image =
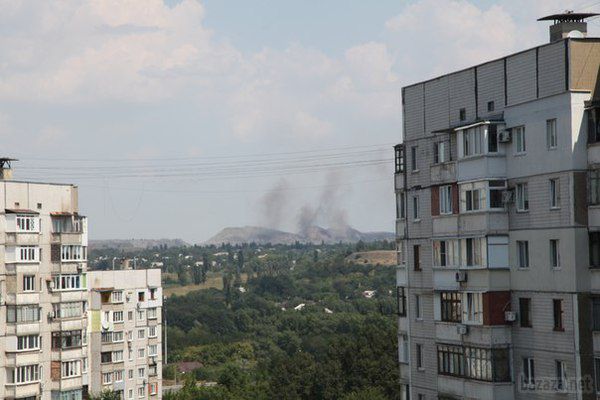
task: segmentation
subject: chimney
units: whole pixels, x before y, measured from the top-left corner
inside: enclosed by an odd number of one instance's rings
[[[571,10],[568,10],[561,14],[555,14],[544,17],[538,19],[538,21],[553,21],[553,24],[551,25],[549,30],[550,34],[550,42],[558,41],[567,38],[583,38],[587,36],[587,24],[586,19],[591,17],[600,15],[595,13],[575,13]]]
[[[11,163],[14,161],[18,161],[17,159],[9,158],[0,158],[0,180],[11,180],[12,178],[12,167]]]

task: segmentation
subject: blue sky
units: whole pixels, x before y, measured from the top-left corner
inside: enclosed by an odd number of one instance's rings
[[[3,154],[18,157],[15,178],[78,183],[81,211],[89,216],[91,238],[178,237],[198,243],[227,225],[263,225],[295,231],[300,210],[311,210],[315,223],[326,226],[349,224],[361,230],[393,230],[394,206],[391,144],[401,141],[400,89],[403,85],[497,57],[547,41],[547,24],[534,21],[540,16],[570,8],[583,11],[600,11],[600,5],[592,1],[455,1],[423,0],[409,1],[299,1],[149,0],[115,1],[16,2],[0,0],[0,130],[3,134]],[[590,24],[592,34],[599,35],[599,19]]]

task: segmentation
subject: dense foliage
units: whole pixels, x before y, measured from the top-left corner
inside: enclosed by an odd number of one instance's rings
[[[164,370],[164,378],[174,378],[177,373],[173,365],[179,361],[201,362],[201,366],[185,377],[177,376],[187,384],[179,392],[165,396],[166,400],[209,399],[395,399],[399,393],[394,308],[394,267],[349,264],[346,258],[354,248],[342,245],[311,247],[281,246],[260,259],[247,252],[245,268],[250,275],[244,284],[232,277],[236,274],[235,264],[223,270],[225,284],[223,290],[210,289],[192,292],[184,296],[173,296],[166,301],[165,310],[168,319],[169,365]],[[374,298],[363,297],[364,290],[376,290]],[[216,386],[202,386],[203,382],[218,382]]]

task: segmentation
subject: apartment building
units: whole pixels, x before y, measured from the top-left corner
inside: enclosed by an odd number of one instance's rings
[[[95,377],[100,374],[101,365],[96,365],[95,359],[101,359],[102,343],[97,343],[96,338],[103,326],[96,291],[90,292],[90,288],[117,286],[110,275],[93,275],[93,285],[90,285],[87,269],[87,219],[78,211],[78,189],[75,185],[16,181],[12,179],[12,159],[2,158],[0,162],[0,220],[0,328],[0,398],[11,400],[81,400],[105,387],[96,383]],[[143,339],[150,352],[157,355],[156,362],[160,363],[160,324],[150,320],[147,313],[156,313],[160,322],[160,301],[152,300],[152,296],[160,296],[160,271],[116,271],[128,273],[125,280],[121,274],[121,281],[134,282],[139,291],[146,290],[149,300],[136,302],[149,320],[145,323],[149,332],[159,331],[155,336]],[[160,397],[160,368],[152,378],[152,369],[144,371],[148,384],[157,391],[137,391],[136,398],[152,399]],[[90,304],[98,311],[90,312]],[[147,366],[153,362],[145,360]]]
[[[87,274],[90,287],[90,317],[92,321],[90,325],[90,371],[89,375],[90,389],[94,394],[109,389],[120,394],[122,399],[162,399],[161,377],[162,373],[161,336],[162,302],[161,269],[138,270],[92,271]]]
[[[569,13],[543,18],[552,21],[550,43],[402,88],[403,142],[395,147],[396,226],[398,249],[397,281],[400,372],[404,398],[417,400],[428,399],[597,399],[600,386],[600,39],[587,37],[585,19],[594,15]]]

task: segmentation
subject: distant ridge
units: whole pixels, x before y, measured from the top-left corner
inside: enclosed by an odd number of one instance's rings
[[[180,239],[110,239],[106,240],[89,240],[89,247],[93,249],[104,249],[108,248],[115,249],[131,250],[142,249],[149,249],[166,245],[168,247],[177,247],[188,246],[190,244]]]
[[[303,233],[292,233],[274,229],[255,226],[244,226],[242,227],[228,227],[223,229],[215,235],[203,243],[205,245],[219,245],[223,243],[235,244],[250,243],[265,244],[269,243],[274,244],[291,244],[296,242],[309,243],[336,243],[340,242],[349,243],[357,242],[361,240],[366,242],[378,240],[394,240],[394,234],[390,232],[361,232],[350,227],[338,229],[315,226],[311,226]]]

